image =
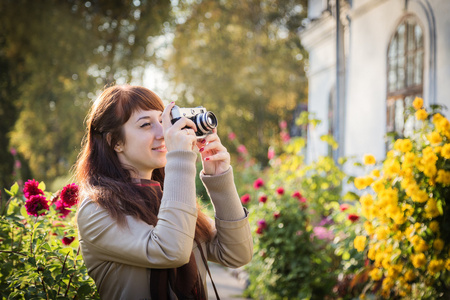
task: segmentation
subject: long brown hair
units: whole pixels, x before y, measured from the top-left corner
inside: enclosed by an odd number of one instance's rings
[[[123,85],[106,88],[92,106],[86,120],[86,133],[82,143],[82,148],[76,166],[76,174],[80,189],[82,199],[88,198],[95,202],[108,211],[111,216],[121,225],[125,225],[126,221],[125,216],[130,215],[152,225],[156,225],[160,202],[158,195],[154,190],[140,186],[132,182],[131,170],[124,167],[120,162],[113,147],[119,142],[124,142],[123,124],[127,122],[133,112],[139,109],[164,111],[164,106],[160,98],[154,93],[148,89],[138,86]],[[211,228],[208,217],[198,207],[198,214],[196,230],[196,240],[210,240]],[[164,185],[164,167],[152,171],[152,180],[158,181],[163,189]]]

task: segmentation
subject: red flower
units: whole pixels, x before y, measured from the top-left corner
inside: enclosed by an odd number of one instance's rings
[[[74,183],[67,185],[63,188],[60,197],[64,206],[68,207],[72,207],[74,205],[78,202],[78,197],[79,187]]]
[[[264,183],[263,179],[259,178],[258,179],[254,181],[253,186],[256,189],[258,189],[262,187],[263,185],[264,187]]]
[[[236,138],[236,134],[234,132],[230,132],[228,135],[228,138],[232,141]]]
[[[340,210],[343,211],[344,211],[350,208],[351,207],[347,204],[345,203],[340,205]]]
[[[241,202],[244,204],[246,204],[250,202],[250,195],[248,194],[246,194],[241,197]]]
[[[75,237],[63,237],[62,239],[62,243],[67,246],[68,246],[74,241]]]
[[[267,203],[266,202],[268,198],[266,195],[263,195],[259,197],[259,202],[263,203]]]
[[[259,227],[256,229],[256,233],[258,234],[262,234],[263,232],[263,228]]]
[[[31,179],[33,180],[29,180],[25,183],[23,191],[24,193],[25,198],[30,199],[31,196],[36,195],[44,195],[44,192],[37,186],[39,186],[39,182],[35,181],[37,180]]]
[[[267,223],[264,219],[260,219],[257,223],[258,224],[258,228],[266,229],[267,227]]]
[[[273,216],[275,220],[279,218],[280,216],[280,212],[275,212],[274,211]]]
[[[283,187],[279,187],[280,188],[277,188],[276,192],[278,193],[276,194],[283,195],[284,193],[284,188]]]
[[[349,220],[353,222],[357,221],[359,218],[359,216],[355,214],[349,214],[348,217]]]
[[[25,206],[26,210],[28,214],[29,215],[38,216],[43,215],[46,213],[44,212],[39,213],[40,211],[49,209],[49,205],[47,200],[44,196],[38,195],[33,195],[26,201]]]
[[[300,202],[305,203],[306,201],[306,197],[305,199],[299,191],[295,191],[292,195],[292,197],[297,198]]]
[[[299,201],[302,197],[302,195],[299,191],[295,191],[292,195],[292,197],[297,198]]]
[[[67,209],[67,208],[64,204],[62,200],[59,200],[55,202],[55,210],[60,213],[60,218],[65,218],[71,211]]]

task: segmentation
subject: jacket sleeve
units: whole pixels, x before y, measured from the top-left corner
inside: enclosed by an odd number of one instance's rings
[[[188,262],[191,254],[197,216],[195,188],[195,166],[196,154],[188,151],[176,151],[167,154],[165,188],[156,226],[152,226],[131,216],[126,217],[127,225],[121,227],[112,219],[107,211],[91,201],[85,200],[80,206],[77,219],[81,245],[83,253],[97,261],[112,261],[124,264],[150,268],[171,268],[178,267]]]
[[[208,245],[208,260],[213,261],[228,267],[236,268],[245,265],[251,261],[253,254],[253,244],[252,237],[248,220],[248,213],[242,206],[234,182],[234,178],[231,166],[228,171],[223,174],[216,176],[201,175],[201,177],[213,204],[215,211],[215,227],[212,240]]]

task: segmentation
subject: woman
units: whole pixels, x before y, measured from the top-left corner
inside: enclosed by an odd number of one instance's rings
[[[77,178],[80,184],[82,199],[77,218],[82,254],[90,276],[94,279],[102,299],[207,299],[206,283],[207,259],[229,267],[239,267],[251,261],[253,248],[247,215],[240,202],[234,182],[229,153],[221,143],[216,131],[199,141],[195,134],[196,126],[190,119],[182,118],[172,125],[170,115],[174,102],[165,108],[158,96],[146,88],[135,86],[113,86],[105,90],[93,105],[87,119],[87,131],[77,165]],[[203,168],[200,175],[214,206],[215,222],[204,215],[197,206],[195,187],[197,148],[201,154]]]

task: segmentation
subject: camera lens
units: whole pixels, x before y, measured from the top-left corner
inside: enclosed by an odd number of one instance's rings
[[[217,127],[218,122],[216,116],[211,112],[206,112],[204,113],[198,114],[196,117],[197,124],[198,129],[204,133],[206,133]]]

